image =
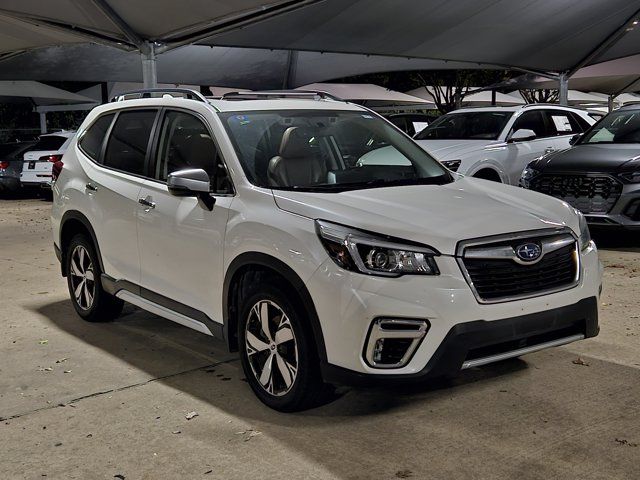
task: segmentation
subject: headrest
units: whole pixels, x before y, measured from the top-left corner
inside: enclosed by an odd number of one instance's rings
[[[284,132],[279,151],[279,156],[286,158],[295,158],[312,156],[314,153],[310,141],[313,136],[311,131],[302,127],[290,127]]]

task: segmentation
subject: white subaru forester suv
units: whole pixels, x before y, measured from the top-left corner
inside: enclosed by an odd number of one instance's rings
[[[238,350],[249,385],[262,402],[277,410],[292,411],[319,404],[331,384],[386,383],[452,375],[465,369],[598,335],[597,299],[601,286],[601,267],[583,217],[564,202],[531,191],[460,176],[444,168],[401,131],[368,109],[313,92],[270,92],[229,95],[214,101],[190,91],[145,91],[93,109],[65,154],[61,171],[55,182],[52,216],[54,243],[76,312],[87,321],[105,321],[117,317],[125,301],[203,333],[223,339],[232,351]],[[365,160],[377,154],[374,165]]]

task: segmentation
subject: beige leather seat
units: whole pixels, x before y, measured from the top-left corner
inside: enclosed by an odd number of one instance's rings
[[[268,166],[268,178],[270,186],[307,186],[319,183],[325,183],[327,176],[327,168],[324,161],[318,151],[317,147],[311,147],[310,140],[313,136],[310,131],[302,127],[290,127],[284,132],[279,150],[279,154],[271,159]]]

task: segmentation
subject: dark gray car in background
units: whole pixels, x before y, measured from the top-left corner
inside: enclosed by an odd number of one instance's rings
[[[0,144],[0,194],[14,192],[18,191],[21,187],[20,179],[20,175],[23,165],[23,154],[35,145],[36,141],[28,141],[26,142],[16,142]]]
[[[553,196],[563,200],[582,212],[591,226],[618,227],[640,229],[640,105],[635,104],[624,107],[607,115],[581,136],[576,138],[571,148],[546,155],[530,163],[524,171],[519,184],[523,187]]]

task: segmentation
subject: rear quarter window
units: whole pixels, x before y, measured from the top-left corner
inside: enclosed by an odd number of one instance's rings
[[[79,146],[84,153],[95,161],[99,161],[100,154],[104,139],[115,115],[113,114],[109,114],[98,118],[87,130],[83,135],[79,142]]]

